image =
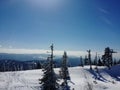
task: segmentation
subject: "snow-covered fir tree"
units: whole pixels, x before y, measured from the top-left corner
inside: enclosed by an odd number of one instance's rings
[[[98,66],[103,66],[103,63],[99,57],[98,62]]]
[[[84,64],[82,56],[80,56],[80,66],[84,67]]]
[[[91,50],[87,50],[88,54],[88,58],[90,67],[90,70],[92,70],[92,66],[91,55]]]
[[[86,54],[84,60],[85,65],[89,65],[89,62]]]
[[[42,79],[40,79],[41,82],[39,83],[43,85],[42,86],[41,89],[44,90],[59,90],[59,84],[57,82],[57,78],[53,68],[53,43],[51,46],[51,56],[49,57],[48,58],[46,63],[44,64],[43,69],[44,74],[43,75]]]
[[[62,88],[62,90],[70,90],[70,86],[69,88],[67,80],[70,80],[70,78],[67,64],[67,54],[68,53],[64,52],[63,59],[62,60],[60,73],[62,80],[63,78],[63,83],[61,84]]]
[[[102,55],[103,64],[109,68],[110,69],[113,64],[113,53],[118,53],[112,50],[114,49],[110,49],[108,46],[106,49],[105,47],[104,54],[105,55]]]

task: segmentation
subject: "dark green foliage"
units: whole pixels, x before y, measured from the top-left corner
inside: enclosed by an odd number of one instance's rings
[[[61,77],[65,80],[70,79],[68,68],[67,63],[67,54],[68,53],[64,52],[63,59],[61,65]]]
[[[115,58],[113,64],[116,65],[117,63],[116,59]]]
[[[41,69],[41,63],[39,62],[37,63],[36,64],[36,69]]]
[[[70,80],[70,78],[67,64],[67,54],[68,53],[64,52],[63,59],[61,64],[61,68],[60,75],[63,80],[63,83],[61,85],[63,89],[64,90],[70,90],[70,87],[68,85],[67,80]]]
[[[117,63],[118,64],[120,64],[120,58]]]
[[[45,64],[43,68],[43,74],[44,72],[43,77],[43,78],[39,80],[41,81],[40,84],[42,84],[42,90],[58,90],[59,85],[58,84],[56,81],[57,81],[57,78],[55,73],[53,69],[51,69],[51,64],[50,66],[51,62],[49,61],[46,63]]]
[[[98,60],[98,66],[103,66],[103,64],[100,58]]]
[[[57,82],[57,78],[53,68],[53,45],[51,45],[51,53],[50,57],[48,57],[47,61],[43,66],[43,70],[42,70],[44,74],[43,73],[43,78],[39,80],[42,81],[39,83],[43,85],[42,86],[41,89],[44,90],[58,90],[59,88],[59,84]]]
[[[103,63],[103,64],[109,68],[110,69],[113,64],[113,59],[112,54],[117,52],[112,51],[114,50],[112,48],[111,50],[108,46],[106,49],[105,47],[105,51],[103,57],[102,55]]]
[[[86,55],[84,61],[85,61],[85,65],[89,65],[89,61],[87,57]]]
[[[80,60],[80,66],[84,67],[84,65],[83,60],[81,55]]]
[[[91,55],[91,50],[87,50],[88,54],[88,59],[90,67],[91,71],[92,70],[92,66]]]

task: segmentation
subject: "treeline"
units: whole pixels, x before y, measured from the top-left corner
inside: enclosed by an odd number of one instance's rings
[[[35,60],[31,61],[19,61],[8,59],[3,59],[1,60],[0,61],[0,71],[2,72],[11,71],[15,71],[28,70],[37,69],[41,69],[41,63],[43,63],[43,61],[39,61]]]
[[[87,50],[88,54],[89,55],[86,55],[84,59],[81,57],[80,58],[80,66],[89,65],[90,65],[90,69],[92,69],[92,65],[101,66],[107,66],[110,70],[111,66],[113,66],[119,64],[120,64],[120,60],[114,59],[113,58],[113,53],[118,53],[116,52],[112,49],[111,50],[108,46],[106,49],[105,47],[104,54],[101,56],[99,56],[96,52],[96,55],[94,59],[91,59],[91,50]]]

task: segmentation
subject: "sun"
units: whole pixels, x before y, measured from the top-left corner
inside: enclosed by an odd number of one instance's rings
[[[65,2],[64,0],[26,0],[26,4],[27,3],[33,7],[36,8],[34,7],[40,8],[46,10],[58,9],[58,8],[62,7]]]

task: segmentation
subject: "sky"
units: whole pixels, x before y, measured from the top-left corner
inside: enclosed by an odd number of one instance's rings
[[[117,51],[118,52],[120,52],[120,34],[119,36],[120,30],[120,0],[0,0],[0,52],[29,52],[29,50],[33,50],[33,53],[37,51],[34,50],[48,50],[50,45],[53,43],[55,48],[55,50],[62,51],[66,50],[67,51],[76,51],[78,55],[78,51],[85,51],[85,53],[87,49],[91,49],[92,51],[99,52],[104,51],[104,48],[109,46],[111,48]]]

